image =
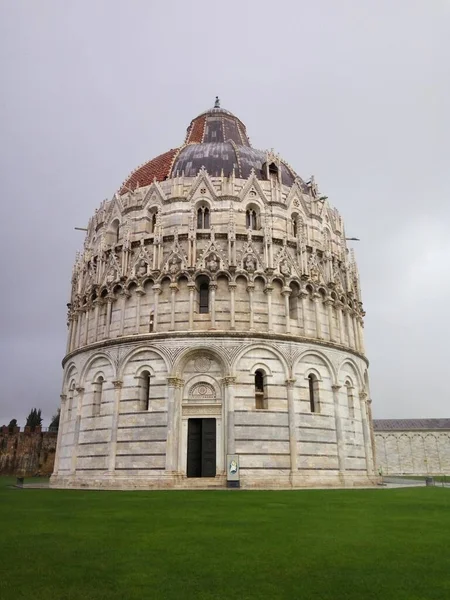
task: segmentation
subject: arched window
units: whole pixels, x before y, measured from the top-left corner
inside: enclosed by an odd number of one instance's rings
[[[210,212],[208,207],[206,206],[200,206],[197,210],[197,229],[209,229],[210,227]]]
[[[102,401],[103,386],[104,380],[103,376],[99,375],[93,385],[93,416],[97,416],[100,414],[100,410]]]
[[[296,216],[292,216],[291,221],[292,236],[295,237],[297,237],[298,229],[297,217]]]
[[[269,178],[274,181],[278,181],[279,179],[279,171],[277,166],[275,163],[271,163],[269,166],[268,170],[269,172]]]
[[[206,282],[201,282],[199,288],[199,313],[209,313],[209,284]]]
[[[355,417],[355,408],[354,403],[353,388],[350,382],[348,380],[345,385],[346,387],[347,398],[348,408],[348,414],[350,419],[354,419]]]
[[[300,289],[298,284],[293,281],[290,285],[291,292],[289,296],[289,317],[292,319],[298,319],[299,315],[299,299]]]
[[[157,220],[157,216],[156,212],[153,212],[151,218],[151,233],[154,233],[156,228]]]
[[[109,243],[113,245],[119,243],[120,233],[120,223],[118,219],[114,219],[114,220],[111,224],[109,231]]]
[[[150,372],[146,370],[141,373],[140,378],[141,379],[140,384],[140,395],[141,409],[148,411],[150,406]]]
[[[267,409],[267,388],[265,379],[266,379],[264,371],[260,369],[255,371],[254,379],[255,393],[255,409]]]
[[[256,230],[258,229],[258,216],[256,210],[252,208],[248,208],[246,212],[246,227],[247,229]]]
[[[75,383],[76,382],[72,381],[69,387],[68,394],[67,403],[68,401],[68,420],[70,420],[72,415],[73,405],[75,387]]]
[[[308,375],[309,393],[310,409],[313,414],[319,412],[319,407],[318,378],[313,374]]]
[[[153,311],[151,311],[149,317],[149,331],[150,333],[154,331],[154,315]]]

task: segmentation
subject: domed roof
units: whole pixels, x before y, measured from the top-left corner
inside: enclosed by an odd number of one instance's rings
[[[186,134],[185,143],[181,148],[172,149],[140,166],[129,176],[120,189],[121,194],[149,185],[155,180],[162,181],[178,174],[188,177],[195,177],[203,166],[211,176],[229,176],[234,172],[237,178],[249,178],[253,168],[258,179],[267,179],[267,169],[263,167],[267,161],[267,152],[251,148],[244,123],[230,112],[220,107],[219,99],[216,98],[215,106],[199,115],[191,121]],[[280,161],[281,180],[284,185],[291,186],[296,178],[301,180],[288,165]]]

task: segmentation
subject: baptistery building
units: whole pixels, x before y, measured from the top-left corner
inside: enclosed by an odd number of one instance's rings
[[[243,122],[216,102],[215,106],[191,120],[183,144],[144,163],[129,175],[112,198],[97,206],[88,224],[83,252],[77,256],[72,275],[57,452],[51,486],[126,489],[216,487],[273,488],[368,485],[375,482],[373,425],[363,334],[363,311],[358,273],[352,250],[348,250],[343,219],[319,191],[314,178],[304,179],[277,153],[252,148]]]

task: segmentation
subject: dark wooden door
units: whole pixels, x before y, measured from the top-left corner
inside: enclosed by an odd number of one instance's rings
[[[214,477],[216,474],[216,419],[188,419],[188,426],[187,468],[187,477]]]
[[[202,477],[214,477],[216,474],[216,419],[202,419]]]
[[[202,419],[188,419],[188,435],[187,458],[187,477],[202,477]]]

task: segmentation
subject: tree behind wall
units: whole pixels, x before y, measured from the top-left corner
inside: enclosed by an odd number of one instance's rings
[[[49,428],[50,431],[58,431],[60,418],[60,409],[58,408],[56,413],[53,415]]]
[[[11,432],[12,433],[17,426],[17,419],[12,419],[9,424],[8,427],[9,432]]]
[[[39,409],[33,408],[30,412],[27,418],[26,422],[26,426],[27,426],[31,427],[32,432],[34,430],[36,426],[40,426],[42,424],[41,409]]]

